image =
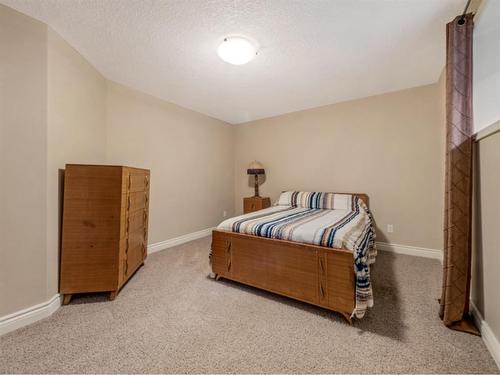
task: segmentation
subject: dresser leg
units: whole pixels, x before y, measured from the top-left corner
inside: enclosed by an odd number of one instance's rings
[[[111,301],[115,300],[116,297],[118,293],[118,291],[111,291],[109,296],[109,300]]]
[[[73,294],[64,294],[63,299],[63,305],[68,305],[70,302]]]

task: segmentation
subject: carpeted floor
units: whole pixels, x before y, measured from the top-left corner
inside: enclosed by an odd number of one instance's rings
[[[380,252],[373,270],[375,306],[364,319],[350,326],[335,313],[226,281],[217,282],[207,278],[209,267],[207,261],[210,239],[206,238],[150,255],[146,264],[127,285],[114,302],[108,302],[104,295],[78,297],[68,306],[62,307],[52,317],[4,336],[0,338],[0,371],[10,373],[157,373],[161,372],[204,373],[277,373],[385,372],[394,373],[490,373],[499,371],[480,338],[450,330],[443,326],[437,316],[440,281],[440,264],[434,260]]]

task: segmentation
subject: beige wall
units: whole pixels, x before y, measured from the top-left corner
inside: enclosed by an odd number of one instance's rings
[[[0,29],[1,99],[0,178],[1,184],[0,229],[2,241],[0,268],[0,316],[46,301],[58,292],[58,269],[60,202],[59,168],[64,168],[65,163],[76,162],[103,163],[105,155],[105,97],[106,87],[104,78],[61,38],[44,24],[0,4]]]
[[[235,153],[235,205],[237,213],[242,211],[242,198],[254,194],[246,172],[247,165],[256,158],[266,167],[267,179],[261,188],[262,195],[277,199],[280,191],[288,189],[314,191],[363,192],[370,196],[370,204],[379,230],[378,241],[442,250],[443,197],[444,191],[444,129],[441,97],[442,85],[436,84],[298,112],[236,126]],[[386,233],[387,224],[394,224],[394,233]]]
[[[229,124],[180,107],[127,88],[108,81],[106,135],[106,159],[109,164],[122,164],[151,169],[150,233],[149,243],[155,243],[217,225],[223,218],[223,210],[229,215],[233,215],[233,128]]]
[[[500,82],[499,58],[500,54],[500,28],[498,24],[498,12],[500,8],[497,0],[487,0],[482,2],[480,9],[475,18],[474,41],[474,125],[480,139],[475,144],[474,183],[474,199],[472,287],[471,293],[473,301],[498,341],[500,341],[500,299],[498,289],[500,282],[500,274],[497,269],[500,264],[500,167],[500,120],[500,113],[498,103],[500,96],[498,89]],[[485,137],[483,136],[494,131],[498,131]]]
[[[46,180],[47,124],[47,26],[0,4],[0,239],[0,316],[46,301]]]
[[[499,228],[500,218],[500,133],[495,133],[483,139],[476,143],[475,174],[475,225],[474,230],[475,234],[474,249],[472,299],[497,338],[500,341],[500,299],[498,289],[500,282],[500,274],[497,269],[500,264],[500,232]]]
[[[47,181],[47,298],[51,297],[58,292],[58,270],[59,238],[62,178],[59,174],[59,170],[64,168],[66,163],[105,163],[105,108],[106,82],[103,76],[99,73],[75,50],[55,32],[49,28],[48,33],[48,88]]]
[[[499,21],[500,9],[500,1],[496,0],[484,0],[481,5],[480,9],[474,20],[475,23],[473,37],[474,53],[473,66],[474,86],[473,84],[474,126],[475,130],[479,131],[500,120],[500,38],[500,25]]]
[[[158,242],[213,226],[222,220],[223,211],[233,215],[233,128],[228,124],[148,96],[107,81],[77,52],[56,33],[39,22],[0,4],[0,106],[0,232],[2,240],[0,268],[0,317],[48,300],[58,291],[58,266],[61,183],[59,171],[67,163],[104,163],[140,166],[152,169],[150,235],[150,242]]]

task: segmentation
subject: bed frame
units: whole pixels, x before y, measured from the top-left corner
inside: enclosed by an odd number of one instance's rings
[[[338,312],[352,325],[351,315],[355,306],[355,280],[353,255],[350,250],[324,247],[320,246],[255,236],[220,230],[214,230],[212,234],[212,270],[217,280],[224,278],[245,284]],[[350,193],[362,199],[368,206],[368,196],[364,194]]]

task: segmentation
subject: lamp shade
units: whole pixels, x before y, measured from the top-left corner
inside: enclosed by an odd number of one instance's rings
[[[253,161],[248,167],[247,172],[247,174],[252,175],[261,175],[265,174],[265,171],[263,165],[257,161]]]

